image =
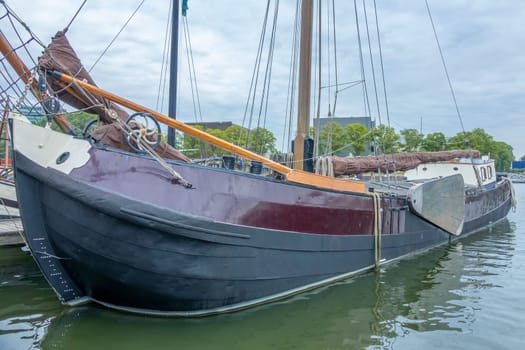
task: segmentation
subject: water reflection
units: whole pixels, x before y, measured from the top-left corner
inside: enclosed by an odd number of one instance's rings
[[[386,267],[380,273],[372,273],[308,294],[302,295],[287,301],[235,314],[197,319],[174,319],[148,318],[119,313],[95,307],[72,309],[52,320],[42,344],[42,349],[93,349],[100,348],[123,349],[165,348],[292,349],[334,349],[375,348],[404,348],[409,335],[414,333],[423,334],[464,333],[470,331],[480,307],[480,291],[500,288],[500,273],[510,267],[514,254],[515,229],[506,219],[486,231]]]
[[[0,252],[0,349],[4,350],[11,349],[35,349],[40,348],[40,344],[55,313],[60,310],[60,306],[54,294],[42,277],[38,269],[30,256],[22,252],[19,247],[1,247]]]

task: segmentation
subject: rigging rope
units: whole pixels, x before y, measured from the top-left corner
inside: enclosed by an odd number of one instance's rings
[[[264,79],[263,86],[263,90],[261,96],[258,116],[255,140],[261,142],[259,153],[262,154],[265,140],[258,137],[262,131],[260,128],[261,122],[261,117],[263,117],[263,129],[266,125],[266,121],[269,98],[271,75],[272,75],[273,59],[273,55],[275,46],[276,38],[276,30],[279,6],[279,0],[276,0],[274,12],[273,22],[269,46]],[[254,150],[257,150],[257,145],[254,143]]]
[[[381,259],[381,253],[382,247],[381,243],[382,227],[382,216],[381,201],[381,197],[379,193],[373,192],[372,194],[373,198],[374,210],[374,251],[375,259],[374,264],[377,271],[380,267]]]
[[[358,41],[359,54],[361,74],[361,79],[363,82],[363,90],[364,94],[363,94],[365,114],[366,115],[368,114],[371,118],[371,111],[366,80],[365,74],[363,54],[361,38],[359,22],[359,18],[357,10],[357,0],[354,0],[354,9],[356,24],[357,37]]]
[[[286,116],[282,142],[282,151],[286,149],[286,153],[290,153],[291,147],[292,127],[291,127],[295,113],[294,106],[295,106],[294,101],[296,94],[297,72],[298,52],[299,21],[300,5],[300,0],[296,0],[296,6],[294,26],[292,41],[292,50],[290,56],[290,68],[288,80],[287,97],[285,115]],[[286,136],[286,131],[287,133],[287,139]]]
[[[318,6],[318,17],[317,30],[318,34],[316,37],[318,48],[317,60],[315,62],[318,75],[316,84],[318,92],[317,95],[317,107],[315,120],[314,125],[315,125],[314,134],[314,151],[313,158],[316,159],[319,157],[319,148],[320,126],[320,115],[321,93],[321,71],[322,73],[321,66],[322,59],[321,50],[321,32],[322,20],[321,1],[317,2]],[[317,173],[317,167],[316,170]]]
[[[381,117],[381,113],[379,105],[379,101],[377,88],[375,72],[375,68],[372,51],[370,34],[369,30],[368,19],[366,8],[365,0],[362,0],[363,9],[364,15],[365,25],[367,37],[369,52],[371,68],[373,86],[375,95],[377,112],[380,124],[382,124]]]
[[[461,127],[461,128],[466,140],[467,136],[464,126],[462,118],[457,101],[454,89],[453,88],[448,70],[440,43],[438,37],[429,5],[427,0],[425,0],[427,10],[436,42],[440,56],[449,87],[454,104]],[[480,190],[483,186],[482,181],[477,168],[476,167],[472,155],[470,157],[472,165]],[[469,142],[469,151],[473,151]]]
[[[169,53],[169,36],[171,20],[171,16],[173,3],[170,0],[170,3],[165,29],[163,51],[160,75],[159,79],[159,83],[157,92],[156,109],[160,111],[163,110],[164,99],[166,86],[168,64],[166,64]]]
[[[109,49],[111,46],[116,40],[123,30],[124,30],[131,20],[135,15],[143,4],[145,0],[142,0],[135,10],[134,11],[121,28],[118,32],[113,38],[108,45],[97,59],[88,70],[88,72],[91,72],[92,70]]]
[[[432,27],[434,35],[441,59],[442,63],[446,76],[449,87],[453,100],[456,110],[461,126],[463,132],[465,133],[465,130],[460,111],[457,102],[454,90],[451,81],[445,60],[439,40],[437,34],[430,8],[427,0],[425,0],[427,10]]]
[[[380,32],[379,28],[378,13],[376,4],[376,0],[374,0],[374,7],[375,19],[377,35],[379,54],[380,63],[382,79],[384,98],[385,105],[388,125],[390,126],[389,106],[388,101],[387,94],[385,77],[383,59],[381,40]]]
[[[247,100],[245,107],[242,123],[243,128],[246,124],[246,119],[248,116],[248,110],[250,110],[249,115],[248,128],[246,138],[245,147],[247,148],[248,144],[249,134],[249,126],[251,125],[253,114],[258,83],[260,68],[262,57],[262,50],[263,50],[269,11],[271,0],[268,0],[267,3],[260,38],[253,71]],[[242,140],[241,139],[243,133],[240,131],[239,136],[238,144],[240,145]]]
[[[337,88],[338,84],[338,71],[337,56],[336,27],[335,6],[335,0],[332,0],[332,18],[333,36],[334,58],[334,68],[335,82],[336,90],[334,94],[334,103],[333,108],[331,112],[333,117],[335,117],[335,113],[336,109],[338,92]]]
[[[78,9],[70,21],[64,29],[64,33],[66,33],[73,22],[76,18],[87,1],[88,0],[84,0],[83,2]]]

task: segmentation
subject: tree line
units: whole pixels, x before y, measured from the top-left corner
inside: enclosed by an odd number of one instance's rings
[[[435,132],[424,135],[416,129],[410,128],[400,130],[398,134],[394,128],[384,125],[375,126],[371,131],[361,124],[351,124],[343,126],[333,121],[321,127],[319,135],[319,153],[327,155],[335,154],[340,155],[362,155],[371,151],[370,147],[374,148],[374,152],[387,153],[470,149],[478,149],[482,155],[489,154],[495,161],[497,171],[505,171],[509,170],[514,159],[513,148],[504,142],[496,140],[480,127],[466,133],[461,132],[448,138],[442,132]],[[216,129],[205,129],[208,133],[259,154],[271,155],[272,154],[281,153],[276,146],[276,138],[272,132],[264,128],[258,128],[250,130],[237,125],[233,125],[224,130]],[[193,158],[215,156],[220,156],[229,153],[212,145],[208,145],[194,137],[177,132],[177,148],[183,150],[186,155]],[[83,112],[65,115],[76,131],[81,131],[88,122],[93,119],[94,115]],[[4,153],[4,144],[3,141],[0,145],[0,152]],[[193,127],[203,130],[202,126],[198,125]],[[312,127],[311,136],[315,132]],[[53,129],[58,129],[54,124]],[[525,155],[520,159],[525,160]]]
[[[354,155],[362,155],[367,146],[377,147],[376,151],[384,153],[453,150],[476,149],[483,155],[489,154],[495,160],[496,170],[501,171],[509,170],[514,159],[513,147],[504,142],[496,140],[484,130],[480,128],[465,132],[460,132],[453,136],[448,138],[441,132],[434,132],[426,135],[413,128],[402,129],[398,134],[394,128],[384,125],[380,125],[369,131],[363,126],[357,127],[355,123],[343,127],[335,122],[331,122],[323,127],[320,132],[320,147],[323,152],[336,154],[341,150],[347,150]],[[331,146],[328,146],[330,139],[326,136],[331,133]]]

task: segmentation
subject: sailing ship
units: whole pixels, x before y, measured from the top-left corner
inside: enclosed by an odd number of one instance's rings
[[[53,51],[38,62],[38,78],[23,63],[5,37],[0,35],[0,50],[24,83],[67,131],[54,96],[48,96],[49,87],[69,104],[100,110],[99,117],[111,124],[97,137],[79,137],[30,124],[11,113],[12,142],[17,191],[28,246],[41,271],[62,302],[72,306],[92,301],[115,309],[154,315],[201,316],[243,309],[316,288],[469,234],[505,217],[513,205],[512,183],[491,178],[490,185],[465,187],[464,177],[454,168],[449,174],[428,174],[425,178],[393,185],[382,182],[362,182],[318,175],[303,171],[303,132],[308,123],[309,58],[311,47],[308,37],[312,14],[312,1],[304,1],[302,7],[301,82],[298,135],[295,141],[296,168],[292,169],[99,88],[88,78],[78,77],[85,69],[61,70],[57,67],[64,63]],[[165,151],[177,155],[168,160],[159,155],[160,135],[155,120],[216,145],[248,160],[261,162],[274,174],[265,176],[193,164],[164,145]],[[127,145],[122,149],[116,148],[121,141],[108,145],[104,140],[114,129]],[[133,110],[136,114],[122,116],[118,105]]]

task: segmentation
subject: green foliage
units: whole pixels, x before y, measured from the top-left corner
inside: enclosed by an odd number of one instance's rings
[[[442,147],[446,150],[447,145],[447,141],[446,137],[443,133],[439,132],[435,132],[427,135],[424,138],[421,145],[421,150],[431,152],[436,151],[440,151]]]
[[[448,145],[449,149],[468,149],[470,148],[479,150],[482,154],[486,154],[490,153],[492,146],[494,142],[493,138],[482,129],[478,128],[471,131],[458,133],[452,137],[448,141]]]
[[[343,128],[338,122],[333,121],[321,127],[319,138],[319,147],[321,154],[334,154],[342,156],[346,156],[349,152],[355,155],[360,155],[366,151],[367,145],[371,138],[366,127],[361,124],[348,124]],[[311,127],[312,136],[314,131]]]
[[[275,144],[276,140],[275,136],[268,130],[264,128],[258,128],[251,130],[248,134],[248,130],[236,125],[232,125],[225,130],[215,129],[206,129],[206,132],[214,136],[229,142],[235,144],[245,147],[249,136],[248,149],[256,153],[263,154],[272,153],[276,152]],[[221,149],[212,145],[208,145],[196,138],[186,134],[183,139],[183,148],[187,156],[195,158],[212,156],[220,156],[231,153]],[[194,127],[200,130],[204,130],[201,125],[195,125]]]
[[[349,124],[345,126],[344,130],[346,134],[346,142],[350,145],[351,149],[351,153],[354,155],[359,155],[365,152],[368,144],[371,139],[371,135],[368,134],[368,130],[365,126],[361,124],[356,123],[354,124]]]
[[[513,152],[513,148],[509,145],[503,142],[495,141],[492,136],[487,133],[481,128],[477,128],[472,131],[457,134],[449,139],[448,146],[449,144],[449,149],[476,149],[480,151],[482,155],[489,154],[495,160],[496,170],[501,171],[506,171],[510,169],[511,163],[514,158]]]
[[[494,141],[491,147],[491,157],[495,160],[495,164],[496,170],[501,171],[506,171],[510,169],[513,159],[514,161],[513,149],[511,146],[503,142]]]
[[[67,120],[71,127],[77,135],[81,135],[84,128],[92,119],[98,119],[96,115],[81,111],[81,112],[66,113],[64,116]],[[60,132],[62,131],[58,125],[54,120],[51,125],[51,129]],[[40,126],[45,126],[47,122],[45,118],[35,123]]]
[[[394,128],[382,124],[376,127],[372,131],[372,138],[382,153],[397,153],[400,147],[399,141],[400,137],[401,136],[396,133]]]
[[[256,153],[261,154],[275,153],[276,149],[275,145],[276,139],[272,132],[264,128],[256,128],[251,130],[249,138],[249,150],[250,150]],[[236,142],[236,139],[229,142]]]
[[[338,122],[332,121],[322,127],[319,134],[319,147],[321,154],[338,154],[347,144],[347,138],[344,129]]]
[[[180,137],[182,140],[182,147],[184,154],[191,158],[197,158],[204,157],[207,152],[207,145],[202,141],[192,136],[184,134]],[[194,129],[203,130],[202,125],[193,125]]]
[[[0,158],[2,159],[2,163],[5,157],[6,143],[6,142],[10,142],[7,139],[7,128],[8,126],[6,122],[3,126],[2,131],[2,135],[0,135]],[[9,148],[10,151],[9,158],[11,158],[11,149]]]
[[[416,129],[411,128],[407,129],[404,129],[399,132],[404,139],[405,143],[401,145],[401,150],[405,152],[415,152],[419,150],[423,144],[425,138],[423,134],[422,134]]]

